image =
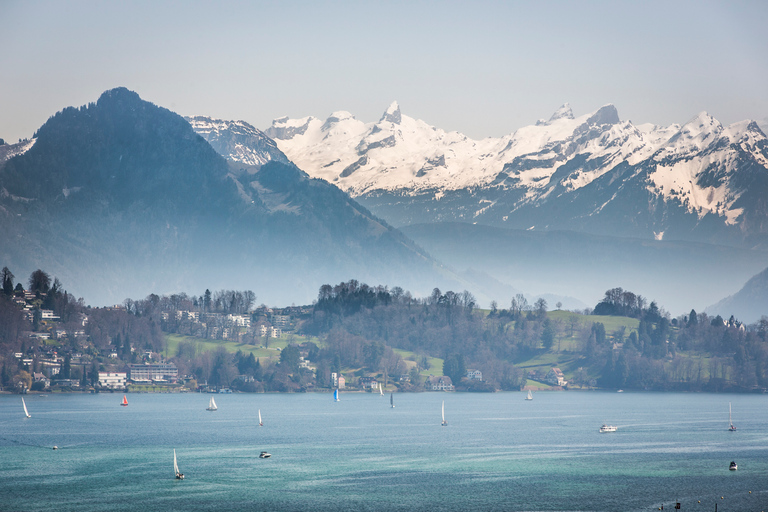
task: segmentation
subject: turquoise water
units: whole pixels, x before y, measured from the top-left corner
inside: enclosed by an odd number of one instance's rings
[[[525,401],[522,393],[472,394],[444,393],[395,394],[395,409],[389,407],[389,396],[342,393],[340,402],[333,402],[331,394],[248,394],[216,395],[219,411],[206,412],[209,395],[129,394],[129,407],[118,406],[123,394],[26,396],[31,418],[24,418],[19,395],[0,395],[0,511],[199,511],[206,510],[419,511],[423,510],[620,511],[670,509],[675,500],[682,502],[682,510],[751,510],[768,510],[768,396],[750,395],[571,392],[535,393],[533,401]],[[173,448],[186,480],[173,479]],[[728,432],[728,401],[732,402],[737,433]],[[619,426],[618,433],[599,434],[597,430],[603,422]],[[449,427],[440,427],[440,406],[444,399]],[[728,472],[729,461],[738,461],[739,471]],[[270,459],[257,458],[262,449],[273,453]],[[265,427],[258,427],[258,408],[262,414]]]

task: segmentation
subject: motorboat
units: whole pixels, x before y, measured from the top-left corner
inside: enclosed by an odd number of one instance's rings
[[[599,432],[603,433],[616,432],[618,427],[610,425],[604,424],[600,427]]]
[[[736,471],[738,468],[738,466],[735,461],[732,461],[729,466],[729,470],[734,471]]]
[[[271,454],[265,451],[262,451],[258,457],[263,459],[271,457]]]

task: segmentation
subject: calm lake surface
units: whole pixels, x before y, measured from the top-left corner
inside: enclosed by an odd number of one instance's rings
[[[119,406],[123,394],[25,396],[31,418],[24,418],[20,395],[0,395],[0,511],[200,511],[204,510],[249,511],[468,511],[622,511],[671,509],[678,500],[683,510],[730,511],[768,510],[768,397],[760,395],[576,392],[542,392],[525,402],[523,393],[470,394],[450,393],[395,394],[395,408],[390,408],[389,396],[347,393],[334,403],[330,394],[245,394],[215,395],[219,411],[206,411],[210,394],[128,394],[129,407]],[[173,476],[173,448],[186,479],[178,482]],[[733,420],[739,431],[728,432],[728,401],[733,403]],[[617,433],[597,433],[603,422],[619,426]],[[444,399],[448,427],[440,427],[441,404]],[[262,449],[273,454],[268,460],[257,458]],[[739,464],[738,472],[727,470],[731,459]],[[265,425],[257,426],[259,408]]]

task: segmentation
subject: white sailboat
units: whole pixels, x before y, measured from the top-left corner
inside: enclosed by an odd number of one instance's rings
[[[444,400],[442,403],[442,421],[441,425],[443,426],[447,426],[448,424],[446,420],[445,419],[444,404]]]
[[[215,411],[217,410],[217,406],[215,402],[214,397],[211,397],[209,403],[209,405],[206,409],[206,410],[211,411]]]
[[[259,426],[263,426],[262,418],[261,416],[260,409],[258,410]]]
[[[184,479],[184,474],[179,471],[179,467],[178,467],[176,454],[175,449],[173,450],[174,454],[174,468],[175,478],[178,479]]]
[[[393,393],[391,393],[390,398],[391,409],[395,407],[393,399]]]
[[[729,431],[736,431],[736,427],[735,426],[732,422],[731,406],[731,402],[729,402]]]
[[[31,418],[31,416],[28,411],[23,397],[22,398],[22,403],[24,411],[25,414],[27,418]]]
[[[525,400],[533,400],[532,394],[531,390],[528,390],[527,397],[526,396]]]
[[[380,391],[380,395],[383,396],[384,396],[383,389],[383,384],[380,384],[379,387]]]

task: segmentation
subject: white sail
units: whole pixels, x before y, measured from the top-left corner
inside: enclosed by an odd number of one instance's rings
[[[262,423],[262,419],[260,411],[260,410],[259,408],[258,413],[259,424],[261,427]]]
[[[23,397],[22,396],[22,401],[24,412],[27,418],[30,418],[31,416],[28,411]]]
[[[213,411],[217,410],[217,406],[215,402],[214,397],[211,397],[209,403],[207,410],[212,411]]]
[[[174,454],[174,470],[175,476],[178,476],[180,473],[177,462],[177,459],[175,449],[173,450]]]
[[[526,400],[531,400],[533,399],[531,390],[528,390],[528,394],[527,395]]]
[[[730,431],[734,431],[737,429],[736,428],[732,422],[731,402],[729,402],[729,429]]]
[[[442,403],[442,426],[446,426],[447,424],[446,420],[445,422],[444,404],[444,400]]]
[[[380,391],[380,395],[383,396],[384,396],[383,391],[383,384],[380,384],[379,387]]]

